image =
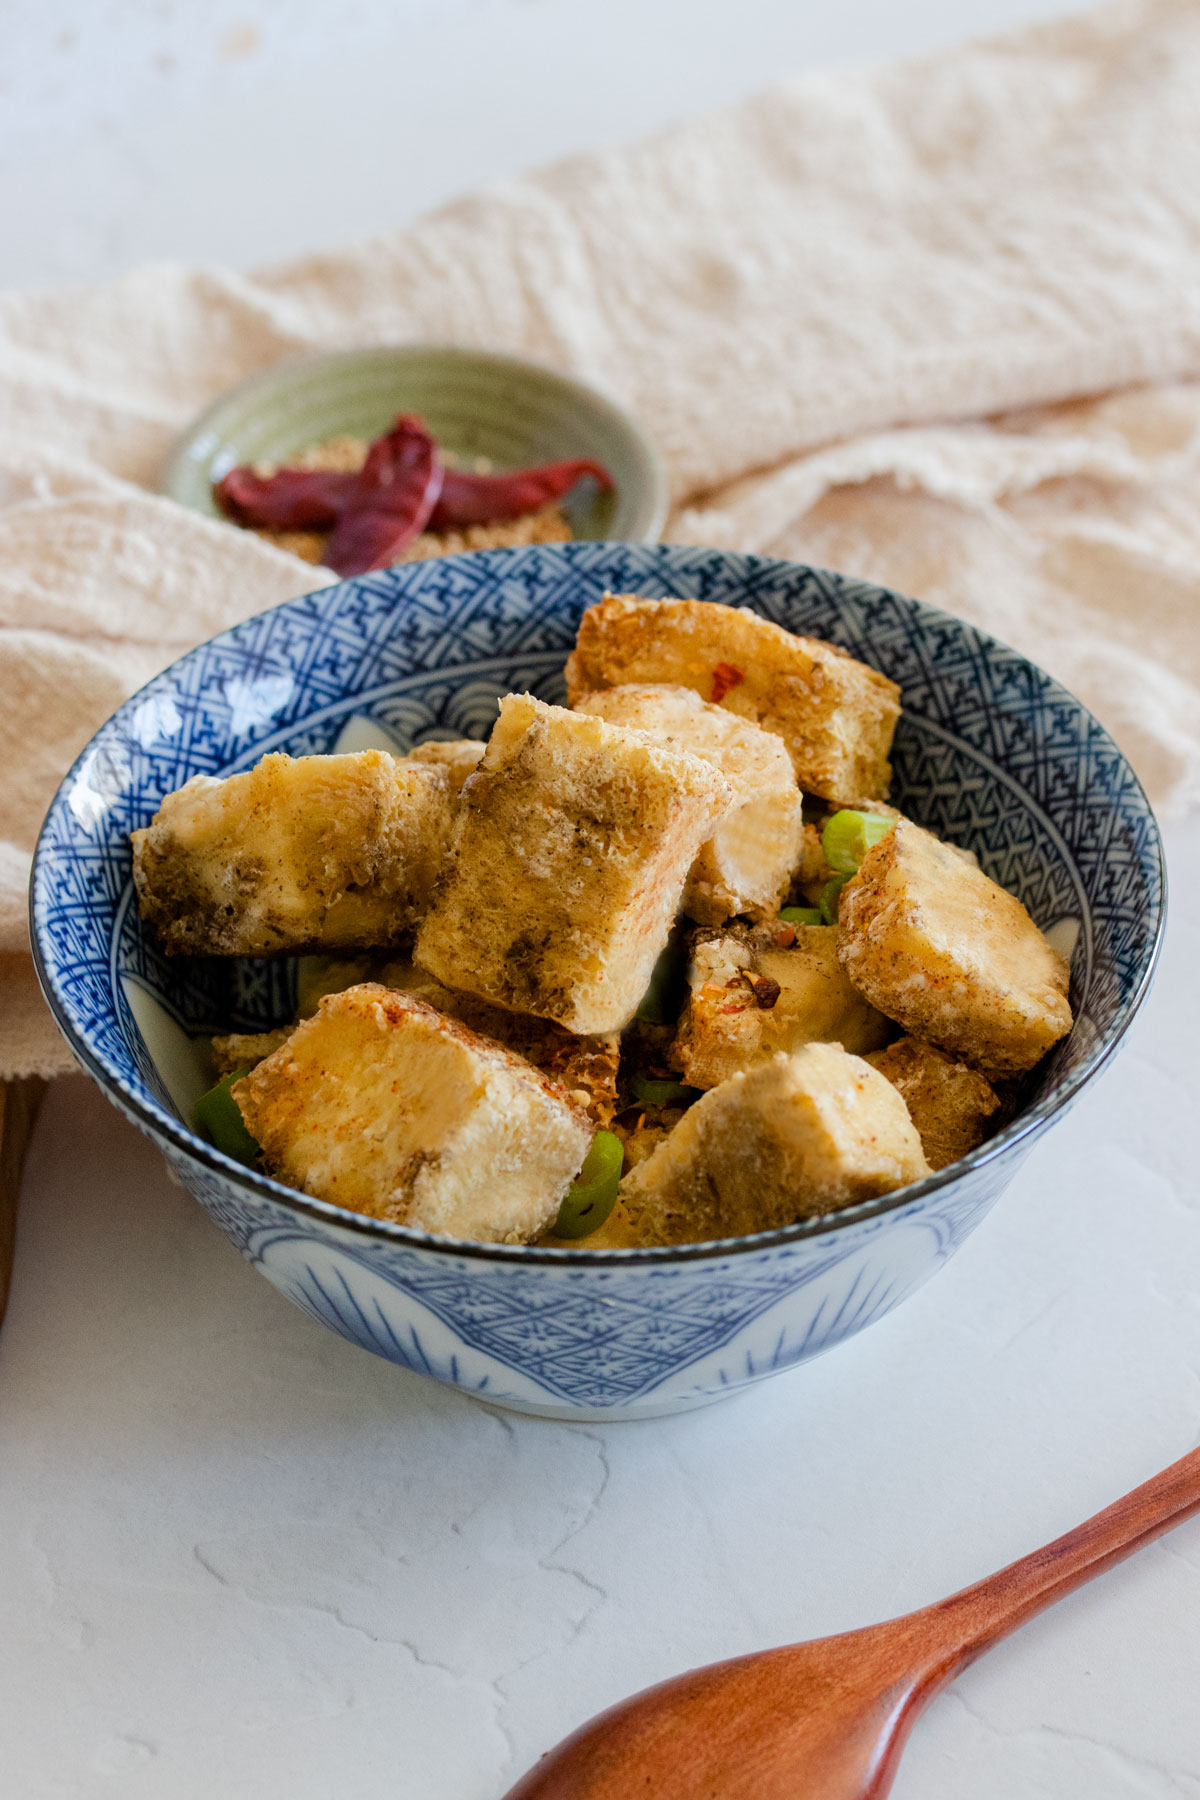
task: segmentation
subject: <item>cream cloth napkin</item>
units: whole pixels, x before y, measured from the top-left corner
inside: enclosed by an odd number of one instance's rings
[[[132,688],[190,645],[261,608],[312,588],[312,569],[249,535],[195,516],[152,492],[171,439],[226,385],[280,358],[319,348],[425,338],[520,352],[598,380],[634,411],[666,456],[676,508],[667,537],[786,554],[889,582],[983,625],[1045,664],[1108,722],[1161,806],[1181,809],[1200,791],[1200,0],[1137,0],[928,59],[864,72],[807,76],[653,140],[494,187],[388,237],[254,276],[155,265],[91,290],[0,295],[0,959],[0,1073],[62,1071],[69,1059],[35,993],[23,925],[29,849],[58,777],[94,728]]]

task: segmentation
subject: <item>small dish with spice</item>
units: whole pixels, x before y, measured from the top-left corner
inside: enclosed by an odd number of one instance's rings
[[[335,353],[283,363],[227,391],[193,425],[172,452],[161,483],[165,494],[212,517],[229,517],[263,531],[281,546],[317,564],[322,561],[339,520],[317,508],[316,523],[262,525],[227,498],[235,470],[267,479],[283,468],[352,482],[374,446],[410,420],[410,437],[394,449],[415,456],[411,425],[424,428],[451,483],[462,486],[548,465],[578,464],[580,477],[561,493],[549,492],[515,513],[508,494],[497,518],[483,518],[480,506],[441,507],[387,561],[415,560],[450,552],[579,539],[657,540],[667,513],[666,478],[650,443],[625,411],[591,386],[531,362],[494,353],[431,345],[402,345]],[[602,470],[610,482],[588,474],[582,464]]]

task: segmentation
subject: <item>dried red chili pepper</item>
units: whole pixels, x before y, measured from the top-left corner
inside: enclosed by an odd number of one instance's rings
[[[444,473],[432,438],[418,417],[402,415],[392,430],[374,441],[355,483],[355,488],[324,550],[322,561],[340,575],[350,576],[389,566],[428,524],[441,491]]]
[[[719,661],[714,668],[710,698],[712,704],[719,704],[730,691],[745,680],[745,673],[740,667]]]
[[[461,529],[474,524],[506,522],[538,510],[565,495],[584,476],[592,476],[604,490],[614,486],[606,468],[591,459],[575,459],[500,475],[482,475],[443,469],[432,438],[418,418],[403,415],[392,429],[373,442],[360,472],[283,469],[265,478],[246,465],[231,470],[214,489],[223,511],[238,524],[282,530],[331,530],[321,561],[341,575],[347,576],[390,565],[425,527],[437,530]]]
[[[781,984],[772,977],[760,976],[751,981],[756,1004],[759,1009],[766,1010],[773,1008],[780,997],[781,991]]]
[[[455,469],[446,469],[441,494],[430,521],[433,530],[461,529],[471,525],[506,522],[534,512],[565,496],[585,474],[592,476],[603,490],[611,490],[614,481],[603,465],[585,457],[497,475],[481,475]]]
[[[240,525],[266,527],[278,530],[320,530],[334,526],[350,502],[359,477],[354,473],[291,469],[284,468],[269,477],[257,474],[252,467],[243,465],[232,469],[215,487],[215,497],[227,516]]]

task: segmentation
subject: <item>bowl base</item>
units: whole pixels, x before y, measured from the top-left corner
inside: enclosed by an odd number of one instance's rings
[[[652,1419],[700,1409],[726,1400],[743,1391],[750,1383],[697,1394],[688,1394],[669,1399],[647,1399],[609,1407],[594,1407],[545,1404],[491,1396],[468,1395],[487,1409],[518,1413],[551,1421],[584,1424],[607,1424]]]

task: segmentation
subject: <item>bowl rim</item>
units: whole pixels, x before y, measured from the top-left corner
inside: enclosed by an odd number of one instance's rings
[[[651,543],[659,541],[671,505],[666,469],[648,434],[615,398],[589,380],[537,360],[509,353],[423,340],[377,343],[330,351],[298,351],[254,372],[223,390],[175,438],[164,462],[158,484],[159,492],[192,510],[201,510],[190,496],[196,467],[212,457],[198,458],[194,448],[206,434],[220,429],[225,413],[241,401],[270,393],[291,375],[306,370],[318,375],[324,370],[366,361],[388,364],[433,356],[467,367],[481,364],[520,375],[533,375],[552,384],[581,406],[601,415],[624,440],[637,467],[633,485],[628,488],[635,532],[620,540],[583,540],[591,542],[620,541]]]
[[[239,1162],[207,1143],[157,1100],[146,1101],[89,1041],[72,1017],[44,955],[37,901],[37,882],[47,834],[58,804],[100,735],[159,681],[224,637],[280,609],[354,586],[355,577],[267,607],[193,647],[154,675],[119,706],[85,744],[55,790],[34,849],[29,890],[29,930],[34,968],[47,1004],[75,1059],[113,1103],[155,1140],[163,1139],[191,1160],[256,1197],[373,1242],[472,1260],[565,1268],[660,1267],[753,1254],[820,1239],[919,1204],[1036,1138],[1109,1063],[1139,1012],[1153,984],[1166,931],[1167,873],[1161,830],[1141,780],[1105,728],[1079,699],[1047,672],[1000,639],[934,606],[873,582],[862,583],[902,601],[925,620],[975,632],[981,640],[1037,672],[1049,696],[1061,696],[1086,717],[1118,763],[1144,809],[1159,887],[1152,930],[1133,993],[1124,1001],[1118,1026],[1088,1050],[1064,1082],[971,1153],[920,1181],[850,1207],[766,1231],[680,1245],[593,1249],[452,1239],[346,1209],[302,1193]],[[659,544],[652,549],[697,551],[857,582],[859,578],[784,559],[696,546]],[[625,547],[626,540],[588,540],[535,547],[570,558],[572,551]],[[521,552],[499,549],[461,553],[473,559],[499,560]]]

